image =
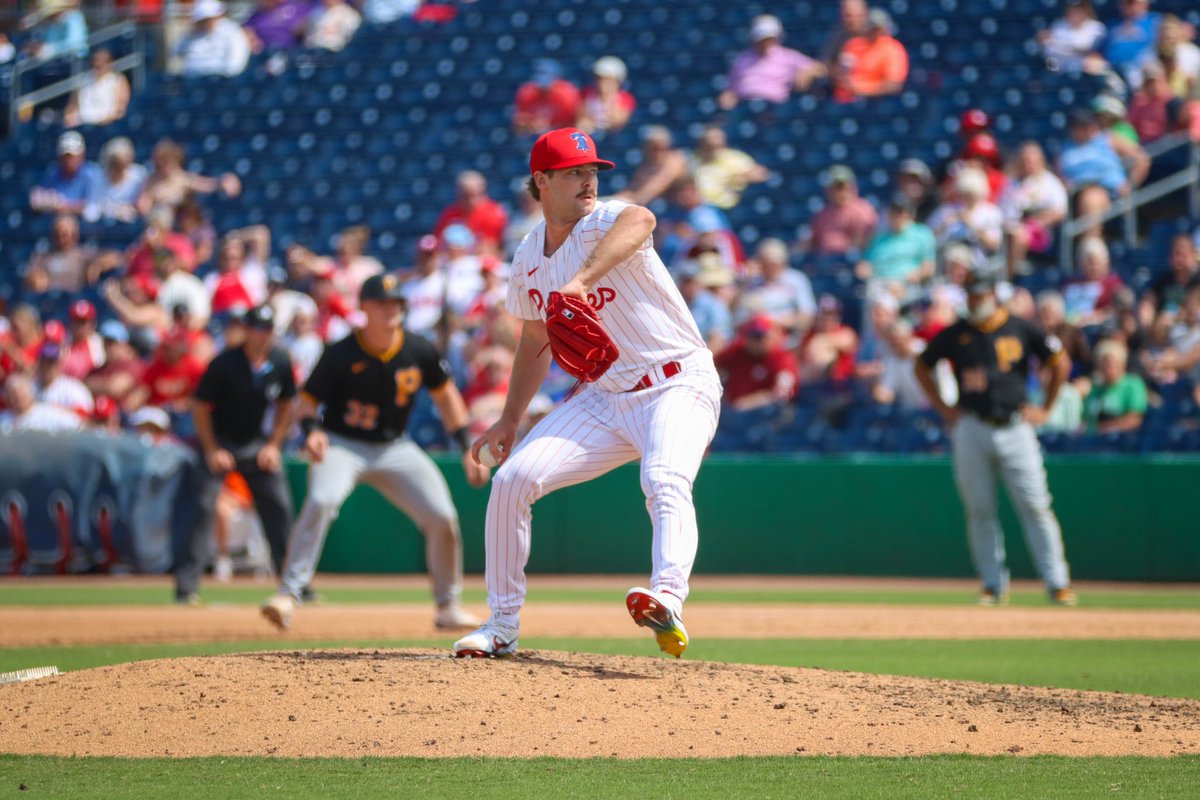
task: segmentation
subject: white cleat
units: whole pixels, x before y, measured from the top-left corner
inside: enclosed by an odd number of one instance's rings
[[[261,607],[262,616],[282,631],[288,630],[296,608],[296,602],[290,595],[282,594],[277,594],[268,599]]]
[[[452,648],[456,658],[491,658],[513,654],[517,651],[519,631],[517,627],[503,624],[496,621],[495,615],[474,631],[459,639]]]
[[[444,606],[439,606],[435,616],[435,627],[440,630],[464,630],[479,627],[481,620],[463,609],[456,603],[451,603]]]

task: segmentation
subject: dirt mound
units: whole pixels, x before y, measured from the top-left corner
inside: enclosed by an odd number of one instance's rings
[[[1200,752],[1200,702],[1129,695],[868,675],[859,673],[526,650],[514,658],[488,661],[455,660],[436,650],[342,651],[263,653],[141,662],[74,672],[29,683],[0,687],[0,752],[128,756],[265,755],[290,756],[415,756],[711,757],[776,754],[913,755],[936,753],[1108,755],[1168,755]]]

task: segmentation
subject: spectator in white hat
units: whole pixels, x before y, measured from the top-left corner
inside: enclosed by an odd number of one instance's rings
[[[250,43],[242,27],[226,17],[225,5],[219,0],[197,0],[193,6],[191,15],[192,31],[182,39],[176,49],[176,55],[182,59],[181,73],[187,76],[231,76],[240,74],[245,68],[250,56]]]
[[[363,21],[358,11],[343,0],[322,0],[306,21],[305,45],[310,48],[337,51],[344,49]]]
[[[636,106],[634,95],[622,88],[627,76],[627,68],[622,60],[614,56],[605,56],[596,61],[592,69],[594,83],[584,89],[576,120],[576,127],[588,133],[596,131],[619,131],[627,124]]]
[[[775,103],[785,103],[793,90],[807,91],[813,80],[826,74],[825,66],[796,50],[782,46],[783,27],[777,17],[770,15],[761,15],[753,19],[750,32],[751,47],[737,55],[728,76],[728,88],[719,95],[718,102],[722,109],[733,109],[741,100],[760,99]]]
[[[83,136],[75,131],[66,131],[60,135],[57,144],[57,161],[48,167],[42,177],[30,192],[29,201],[33,210],[44,213],[59,213],[86,214],[90,217],[96,212],[102,192],[103,174],[98,165],[86,160],[86,145]]]

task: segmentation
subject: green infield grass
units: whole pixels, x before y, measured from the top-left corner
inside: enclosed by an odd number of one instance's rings
[[[957,588],[867,589],[720,589],[695,591],[690,599],[693,604],[825,604],[960,605],[974,603],[975,593]],[[167,605],[173,601],[170,585],[104,585],[93,582],[72,586],[60,582],[39,584],[37,579],[0,583],[0,606],[152,605]],[[1099,589],[1080,591],[1080,606],[1087,608],[1170,609],[1200,609],[1200,591],[1185,589]],[[422,588],[341,587],[321,588],[318,579],[317,588],[326,603],[427,603],[428,591]],[[580,603],[621,602],[628,587],[615,582],[611,590],[593,587],[575,588],[564,587],[538,588],[534,577],[529,597],[531,603]],[[265,583],[259,586],[206,584],[202,593],[206,603],[239,605],[260,603],[273,592],[273,587]],[[1014,590],[1010,602],[1016,606],[1046,606],[1044,593],[1034,590]],[[471,588],[464,591],[464,602],[481,605],[487,600],[483,589]]]
[[[304,799],[410,797],[460,799],[466,797],[531,798],[684,798],[688,800],[747,798],[770,800],[777,798],[880,800],[963,798],[1072,800],[1076,798],[1194,798],[1200,758],[1104,758],[939,756],[918,758],[782,757],[709,760],[511,759],[311,759],[235,758],[161,759],[69,758],[0,756],[0,797],[187,800],[225,800],[231,797]]]
[[[810,639],[761,640],[699,639],[688,649],[689,660],[805,667],[1025,685],[1124,692],[1200,699],[1200,642],[1184,640],[1103,640],[842,640]],[[452,637],[426,640],[352,640],[309,642],[271,640],[178,644],[144,644],[0,649],[0,672],[53,664],[64,671],[149,659],[270,650],[296,651],[336,648],[450,647]],[[651,637],[632,639],[558,639],[534,637],[522,640],[522,648],[650,656],[661,656]]]

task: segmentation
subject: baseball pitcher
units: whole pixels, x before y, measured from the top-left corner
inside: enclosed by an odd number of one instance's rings
[[[662,651],[679,657],[689,643],[681,616],[698,541],[691,487],[717,423],[721,390],[711,356],[678,289],[651,245],[655,216],[645,208],[616,201],[598,202],[598,172],[615,165],[598,157],[593,139],[573,127],[547,132],[536,141],[531,152],[529,191],[541,203],[545,220],[524,238],[513,259],[507,309],[524,320],[502,418],[474,443],[472,456],[484,449],[501,464],[494,478],[486,518],[486,580],[491,617],[482,627],[454,643],[457,656],[486,657],[515,653],[526,586],[525,569],[530,551],[532,504],[551,491],[595,478],[624,463],[641,459],[641,481],[653,527],[651,587],[630,589],[625,606],[637,624],[652,630]],[[582,389],[540,421],[513,451],[519,420],[547,374],[552,352],[562,366],[580,379]],[[590,340],[593,346],[569,349],[569,341]]]

